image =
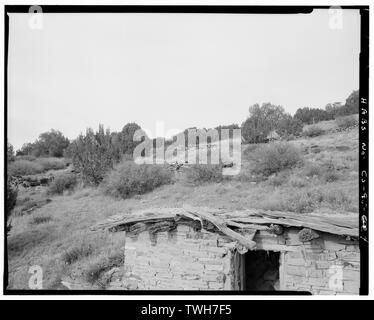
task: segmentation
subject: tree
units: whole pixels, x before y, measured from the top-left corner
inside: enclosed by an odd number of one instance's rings
[[[7,145],[7,161],[8,163],[12,161],[14,161],[15,157],[13,145],[8,142]]]
[[[249,109],[250,116],[247,119],[242,125],[242,134],[243,138],[246,143],[258,143],[266,141],[267,137],[269,133],[276,129],[279,123],[286,115],[283,107],[270,104],[271,103],[264,103],[261,107],[257,104],[251,106]]]
[[[232,130],[236,129],[240,129],[239,125],[237,124],[231,124],[229,125],[220,125],[215,128],[218,132],[220,140],[221,138],[221,131],[224,129],[229,129],[230,136],[232,131]]]
[[[16,204],[18,192],[18,188],[17,187],[12,181],[10,177],[7,177],[7,181],[6,200],[6,208],[7,228],[7,232],[9,232],[10,231],[12,226],[11,227],[10,218],[12,211]]]
[[[34,144],[32,143],[24,143],[21,148],[22,149],[18,150],[17,149],[16,156],[31,155],[32,153],[33,148]]]
[[[51,129],[50,131],[40,134],[38,139],[33,143],[27,143],[22,146],[21,150],[17,152],[17,155],[32,155],[38,157],[42,156],[45,157],[62,157],[64,153],[64,149],[66,149],[70,143],[68,138],[65,137],[61,132],[57,130]]]
[[[51,131],[40,134],[39,138],[37,142],[37,147],[40,151],[39,150],[40,155],[43,155],[55,157],[62,157],[64,149],[68,147],[69,143],[69,139],[63,136],[61,132],[53,129],[49,130]]]
[[[282,137],[287,137],[292,135],[295,136],[299,136],[301,133],[303,129],[303,124],[299,119],[295,118],[294,119],[291,115],[287,114],[279,123],[277,127],[276,132]]]
[[[114,164],[120,161],[122,157],[121,150],[114,145],[113,140],[116,136],[111,134],[109,129],[105,130],[101,124],[98,131],[94,132],[91,128],[87,129],[85,135],[81,134],[70,144],[66,151],[66,156],[71,157],[75,168],[81,172],[84,180],[89,184],[98,185],[102,180],[104,176],[109,169],[113,168]]]

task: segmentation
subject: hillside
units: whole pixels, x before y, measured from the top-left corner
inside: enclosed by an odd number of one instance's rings
[[[27,289],[29,276],[28,270],[30,266],[39,265],[43,268],[43,289],[67,289],[60,282],[67,279],[89,288],[96,288],[98,284],[91,286],[92,280],[87,274],[107,272],[106,264],[121,260],[124,240],[120,233],[112,234],[100,232],[93,233],[88,230],[89,226],[112,215],[120,213],[129,213],[143,208],[156,207],[180,207],[184,204],[217,208],[235,209],[258,208],[298,212],[302,215],[311,212],[358,212],[358,129],[353,129],[340,132],[332,132],[312,138],[301,138],[288,142],[300,148],[303,160],[303,164],[291,169],[272,175],[266,179],[251,179],[252,154],[261,145],[242,145],[242,168],[240,174],[217,183],[208,183],[195,186],[183,183],[183,179],[179,179],[173,184],[160,187],[151,192],[126,199],[117,199],[104,195],[100,187],[95,189],[81,186],[72,192],[67,192],[59,196],[46,195],[44,186],[20,190],[15,212],[20,212],[20,208],[35,200],[43,202],[28,214],[19,214],[13,217],[12,222],[13,227],[8,238],[9,272],[9,289]]]

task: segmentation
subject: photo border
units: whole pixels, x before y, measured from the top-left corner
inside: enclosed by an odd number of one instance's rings
[[[359,97],[360,101],[359,122],[359,221],[360,273],[360,290],[359,295],[368,295],[369,276],[368,272],[369,260],[368,241],[369,229],[368,225],[369,219],[368,193],[369,167],[369,147],[368,143],[369,133],[369,19],[369,5],[358,5],[346,6],[342,5],[340,9],[359,9],[361,18],[360,29],[361,49],[359,67]],[[34,290],[28,289],[22,290],[8,289],[8,269],[7,230],[6,204],[7,194],[7,129],[8,115],[7,111],[8,101],[8,64],[9,20],[8,13],[28,13],[31,5],[4,5],[4,12],[4,148],[4,250],[3,295],[10,295],[146,295],[243,295],[247,296],[256,295],[270,295],[274,296],[291,295],[305,295],[305,292],[285,291],[278,291],[272,292],[209,290],[210,291],[187,290],[77,290]],[[315,9],[328,9],[335,6],[261,6],[257,5],[253,6],[240,5],[236,6],[220,5],[41,5],[43,13],[190,13],[213,14],[296,14],[301,13],[306,14],[310,13]]]

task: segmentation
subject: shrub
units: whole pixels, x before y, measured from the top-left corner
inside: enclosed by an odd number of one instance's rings
[[[118,252],[110,255],[109,257],[103,258],[95,263],[91,263],[85,271],[85,275],[86,281],[90,283],[90,284],[94,284],[97,283],[103,273],[115,267],[122,267],[124,262],[124,256],[123,252],[120,251]]]
[[[261,145],[258,144],[248,144],[243,151],[243,155],[247,157],[248,158],[250,158],[252,154],[253,155],[255,150]]]
[[[327,171],[324,175],[324,180],[327,182],[332,182],[337,181],[340,177],[338,173],[334,171]]]
[[[285,201],[284,205],[284,209],[288,211],[299,213],[306,213],[313,212],[319,205],[323,200],[322,193],[318,190],[308,190],[306,191],[299,191],[289,196],[289,198]]]
[[[303,129],[303,125],[302,121],[296,118],[292,118],[292,116],[288,115],[283,118],[285,119],[280,120],[277,126],[276,132],[283,138],[293,137],[298,136],[300,135]]]
[[[291,177],[289,181],[289,184],[294,187],[299,188],[304,187],[309,183],[306,180],[300,177]]]
[[[270,103],[263,103],[261,107],[259,104],[252,105],[249,109],[249,117],[243,123],[241,127],[242,137],[246,143],[259,143],[264,142],[268,139],[268,135],[277,128],[279,122],[287,116],[282,106],[273,105]]]
[[[16,204],[17,199],[18,191],[17,187],[11,183],[10,179],[8,177],[7,182],[7,197],[6,201],[7,207],[7,217],[9,217],[12,211]]]
[[[45,223],[50,221],[51,219],[52,221],[52,217],[50,216],[36,216],[31,220],[31,224],[36,224],[36,225]]]
[[[222,172],[222,166],[217,164],[216,165],[212,164],[194,164],[189,167],[185,172],[185,177],[187,182],[195,184],[199,184],[209,182],[218,182],[222,181],[223,177]]]
[[[304,190],[300,191],[296,190],[294,192],[287,194],[281,194],[272,197],[267,201],[262,204],[262,208],[269,210],[275,210],[288,211],[298,213],[309,213],[314,211],[320,204],[323,200],[323,198],[320,191],[312,189],[313,190]]]
[[[254,162],[253,173],[258,174],[265,176],[270,176],[270,175],[281,171],[285,169],[289,169],[295,167],[302,159],[300,150],[291,144],[286,142],[281,142],[279,143],[273,143],[266,145],[262,146],[256,150]]]
[[[308,163],[305,167],[303,171],[303,174],[308,177],[320,176],[322,175],[324,170],[319,166],[316,164],[312,163]]]
[[[327,205],[333,209],[343,209],[341,210],[356,212],[358,208],[357,207],[357,201],[353,201],[348,197],[346,193],[341,190],[328,189],[323,195],[323,200]]]
[[[104,193],[117,197],[127,198],[137,194],[143,194],[149,192],[162,185],[168,184],[172,182],[172,173],[163,166],[162,165],[142,164],[139,165],[129,161],[125,161],[116,166],[105,178],[103,182]]]
[[[10,163],[8,168],[8,172],[10,176],[19,175],[30,175],[37,174],[43,172],[44,169],[42,165],[33,161],[21,160],[17,160],[11,163]]]
[[[52,158],[40,158],[36,160],[43,168],[43,171],[54,170],[64,169],[66,167],[66,163],[64,159],[60,158],[56,158],[50,157]]]
[[[281,174],[278,174],[269,178],[268,181],[269,184],[276,187],[280,186],[285,183],[289,175],[280,173]]]
[[[74,174],[69,173],[65,173],[65,174],[58,175],[52,182],[50,185],[48,189],[48,193],[51,194],[61,194],[66,190],[71,190],[76,186],[77,182],[77,176]]]
[[[35,156],[31,155],[18,155],[20,156],[16,156],[16,160],[22,160],[33,161],[37,159]]]
[[[21,149],[17,153],[17,155],[33,155],[37,157],[44,156],[58,157],[62,157],[64,149],[68,147],[69,143],[69,139],[63,136],[61,132],[57,130],[51,129],[51,131],[40,134],[38,139],[33,143],[27,143],[23,145]]]
[[[7,194],[6,201],[6,207],[7,229],[7,233],[10,232],[10,231],[12,227],[10,221],[9,223],[9,218],[16,204],[17,200],[18,190],[16,186],[11,182],[9,178],[7,180],[7,185],[6,196]]]
[[[354,116],[349,116],[345,117],[339,117],[335,119],[335,121],[338,127],[342,129],[346,129],[354,127],[358,125],[358,121],[357,120]]]
[[[307,128],[303,131],[303,136],[312,137],[320,136],[320,135],[324,134],[324,130],[321,128],[315,125],[314,125]]]
[[[15,155],[13,145],[8,142],[7,145],[7,161],[8,163],[14,161],[15,159]]]

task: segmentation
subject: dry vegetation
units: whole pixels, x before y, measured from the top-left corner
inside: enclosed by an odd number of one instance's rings
[[[65,159],[59,158],[52,158],[54,157],[46,158],[39,158],[35,159],[31,156],[21,156],[13,162],[11,162],[8,169],[9,175],[32,175],[37,174],[51,170],[57,170],[64,169],[67,164]]]
[[[26,289],[29,277],[28,268],[33,265],[43,266],[44,289],[66,289],[60,282],[67,280],[94,288],[105,288],[109,270],[120,266],[123,261],[124,236],[120,233],[93,233],[88,230],[90,226],[114,214],[123,214],[144,208],[157,207],[178,207],[184,204],[233,209],[258,208],[293,211],[304,215],[314,211],[324,212],[349,211],[358,212],[358,130],[354,129],[338,132],[330,132],[321,125],[325,133],[321,135],[309,135],[289,142],[251,145],[243,145],[242,167],[239,175],[229,178],[223,178],[216,166],[194,166],[181,172],[182,179],[172,177],[169,171],[161,166],[139,166],[126,162],[119,165],[105,177],[101,187],[84,187],[69,175],[60,175],[49,188],[41,187],[20,190],[12,221],[13,227],[8,238],[9,270],[9,288]],[[26,206],[36,209],[26,214],[21,209]],[[16,160],[34,162],[28,160]]]

